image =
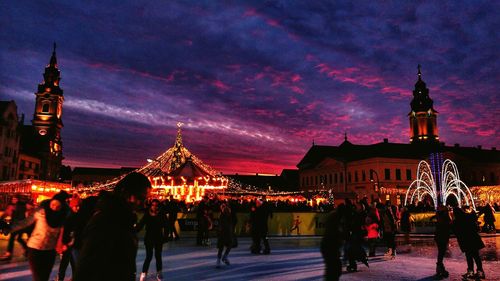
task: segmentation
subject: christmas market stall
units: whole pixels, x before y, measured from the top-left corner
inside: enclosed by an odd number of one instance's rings
[[[10,198],[14,195],[25,198],[25,200],[29,200],[38,203],[46,199],[50,198],[57,193],[62,190],[69,192],[72,185],[65,183],[28,179],[25,180],[9,181],[4,182],[0,182],[0,204],[3,206],[10,202]]]

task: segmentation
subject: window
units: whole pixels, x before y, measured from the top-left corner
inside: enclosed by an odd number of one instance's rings
[[[343,183],[343,173],[340,173],[340,183]]]
[[[329,180],[330,186],[333,182],[332,177],[332,174],[329,174]]]
[[[351,172],[348,172],[348,183],[351,183],[352,181]]]
[[[355,182],[358,182],[358,173],[356,170],[354,175],[355,179]]]
[[[338,175],[336,172],[334,175],[334,183],[336,184],[338,181]]]
[[[366,175],[365,170],[362,170],[362,182],[365,182],[366,180]]]
[[[396,169],[395,173],[396,179],[397,180],[401,180],[401,170],[400,169]]]
[[[412,179],[411,172],[411,170],[410,169],[406,169],[406,180],[408,180],[408,181]]]
[[[495,182],[495,176],[494,172],[490,172],[490,183],[494,184]]]
[[[315,176],[315,185],[318,185],[318,176]]]
[[[42,108],[42,112],[45,113],[49,113],[49,106],[51,106],[47,103],[46,103],[44,104],[43,104]]]
[[[384,173],[385,171],[385,180],[390,180],[390,169],[385,169]]]

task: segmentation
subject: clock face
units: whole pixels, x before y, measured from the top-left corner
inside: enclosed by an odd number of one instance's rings
[[[40,129],[39,132],[39,134],[43,136],[47,134],[47,131],[44,129]]]

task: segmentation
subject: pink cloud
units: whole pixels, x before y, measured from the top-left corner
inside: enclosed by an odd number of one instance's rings
[[[353,83],[370,89],[379,88],[381,93],[386,94],[396,94],[396,96],[391,96],[392,99],[399,99],[408,97],[411,93],[407,89],[403,89],[391,84],[385,78],[372,74],[377,73],[376,71],[367,66],[353,67],[342,68],[329,66],[327,63],[319,63],[315,66],[321,74],[326,74],[326,76],[338,81],[345,83]]]
[[[302,79],[300,75],[298,74],[294,74],[291,79],[293,83],[294,82],[295,83],[301,81]]]
[[[257,16],[258,14],[254,8],[250,8],[252,9],[247,9],[243,14],[242,16],[244,17],[248,17]]]
[[[348,103],[352,102],[356,100],[356,96],[352,93],[349,93],[347,94],[342,97],[342,101],[346,103]]]
[[[304,90],[296,86],[291,86],[290,89],[294,92],[300,94],[304,94]]]
[[[230,90],[230,87],[226,84],[219,80],[213,80],[211,84],[217,88],[219,90],[223,92]]]

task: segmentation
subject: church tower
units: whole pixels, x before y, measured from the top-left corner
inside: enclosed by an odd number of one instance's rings
[[[439,142],[437,123],[437,112],[433,107],[433,101],[429,96],[429,89],[427,88],[425,83],[422,79],[421,67],[418,64],[418,80],[415,85],[415,89],[413,91],[413,99],[411,102],[411,112],[408,114],[410,123],[410,143],[435,143]]]
[[[58,180],[63,157],[62,152],[61,130],[63,126],[62,119],[62,107],[64,100],[63,91],[59,86],[61,78],[57,63],[56,52],[56,44],[54,43],[53,53],[43,75],[44,81],[38,85],[38,90],[35,94],[36,100],[34,115],[32,122],[33,127],[40,148],[41,166],[40,174],[42,179],[53,180]]]

